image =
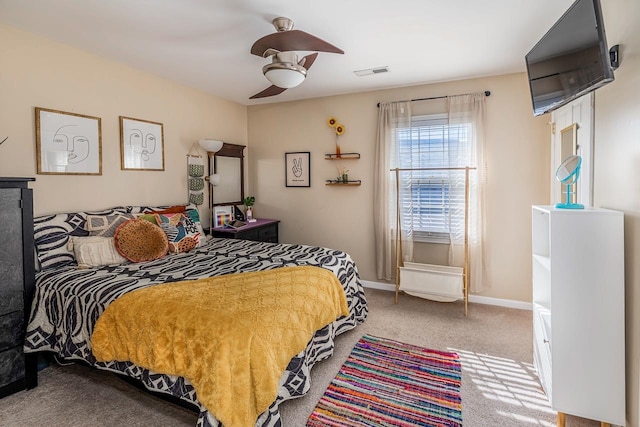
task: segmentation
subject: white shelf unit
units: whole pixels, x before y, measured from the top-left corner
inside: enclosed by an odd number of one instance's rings
[[[589,207],[582,210],[558,209],[552,206],[532,206],[532,258],[534,353],[534,364],[552,407],[556,411],[616,425],[625,425],[625,334],[623,213],[610,210]]]

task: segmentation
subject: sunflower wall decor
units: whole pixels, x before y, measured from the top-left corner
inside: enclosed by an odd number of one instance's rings
[[[341,151],[339,143],[339,136],[345,133],[345,125],[338,123],[336,118],[332,116],[327,119],[327,125],[334,129],[335,134],[336,152],[336,157],[339,158],[341,157]]]

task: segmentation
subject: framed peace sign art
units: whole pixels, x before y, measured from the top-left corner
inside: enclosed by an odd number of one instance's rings
[[[285,165],[286,187],[310,187],[310,152],[287,152],[285,155]]]

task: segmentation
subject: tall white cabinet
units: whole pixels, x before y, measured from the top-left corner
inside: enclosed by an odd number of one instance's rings
[[[625,329],[623,213],[594,207],[581,210],[557,209],[552,206],[532,206],[532,258],[534,345],[534,364],[553,409],[559,412],[559,425],[563,424],[564,413],[618,425],[625,426]]]

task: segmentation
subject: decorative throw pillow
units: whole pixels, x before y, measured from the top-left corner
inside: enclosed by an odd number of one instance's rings
[[[120,225],[116,231],[114,238],[116,249],[121,255],[131,261],[138,262],[150,261],[164,257],[168,251],[168,242],[167,237],[162,229],[148,221],[139,218],[132,219]]]
[[[202,226],[198,210],[194,208],[190,208],[188,207],[184,214],[186,216],[192,221],[194,222],[197,229],[200,234],[198,247],[204,245],[206,241],[206,235]]]
[[[65,213],[61,214],[47,215],[34,218],[34,238],[37,255],[42,270],[59,267],[70,264],[75,263],[75,256],[73,250],[68,250],[67,245],[71,236],[87,236],[88,232],[83,228],[85,224],[85,218],[82,213]]]
[[[120,264],[128,261],[118,253],[116,249],[113,237],[103,237],[99,236],[79,237],[72,236],[69,244],[74,252],[79,268],[97,267],[105,265]]]
[[[139,218],[150,222],[155,225],[158,225],[157,222],[155,215],[156,214],[139,214],[138,217]]]
[[[41,216],[34,218],[34,239],[37,255],[41,270],[45,270],[75,263],[75,255],[73,250],[68,248],[68,244],[72,236],[88,236],[89,232],[86,229],[86,219],[87,215],[113,215],[126,212],[126,207],[116,207],[114,208],[97,211],[64,213]]]
[[[186,205],[175,205],[177,206],[172,206],[167,208],[161,209],[153,209],[149,212],[144,212],[146,213],[161,214],[180,213],[184,213],[186,209]]]
[[[200,237],[204,234],[201,232],[202,228],[197,226],[195,222],[188,216],[180,213],[172,214],[156,214],[156,219],[158,224],[166,234],[169,241],[169,251],[175,253],[186,252],[196,247],[200,246]]]
[[[85,227],[90,236],[113,237],[118,226],[127,221],[134,218],[134,215],[130,214],[115,214],[113,215],[87,215],[86,223]]]
[[[185,205],[181,205],[159,206],[127,206],[124,212],[133,214],[148,213],[152,214],[163,211],[168,210],[174,210],[180,212],[170,212],[173,213],[181,213],[188,209],[196,209],[197,206],[189,204]]]

